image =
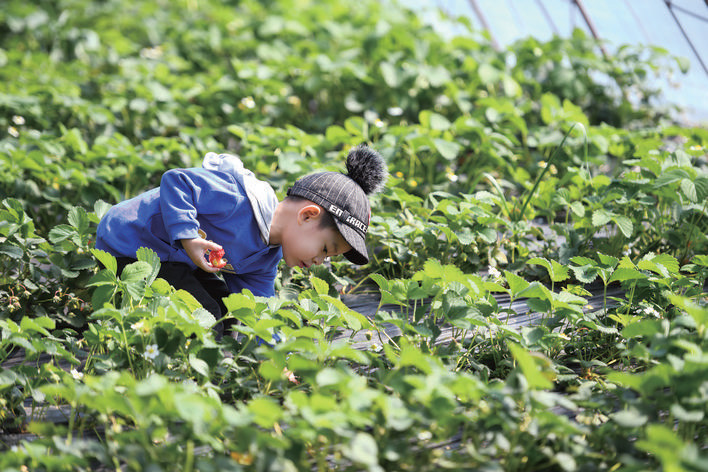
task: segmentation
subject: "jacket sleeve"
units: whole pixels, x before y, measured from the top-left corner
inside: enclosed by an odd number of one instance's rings
[[[197,197],[200,191],[200,182],[195,180],[195,176],[182,169],[172,169],[163,174],[160,186],[160,204],[163,221],[172,246],[178,246],[179,239],[189,239],[198,237],[199,224],[197,220]]]

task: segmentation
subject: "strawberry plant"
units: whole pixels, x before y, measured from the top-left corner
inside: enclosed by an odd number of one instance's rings
[[[544,42],[530,38],[498,51],[461,19],[461,35],[445,37],[402,6],[379,2],[201,1],[69,0],[26,2],[7,0],[0,12],[0,325],[0,469],[4,470],[602,470],[702,470],[706,468],[706,281],[707,130],[671,122],[668,110],[654,106],[653,75],[685,64],[656,48],[618,48],[601,56],[596,42],[581,31]],[[215,320],[192,296],[157,277],[161,261],[146,247],[119,275],[116,258],[93,247],[95,227],[110,206],[157,185],[168,168],[197,166],[207,151],[235,153],[282,198],[296,178],[313,171],[338,170],[348,150],[364,141],[383,154],[391,176],[389,188],[372,198],[369,264],[359,268],[336,258],[319,268],[281,268],[273,299],[258,298],[246,291],[227,297],[225,320]],[[223,321],[233,324],[232,332],[218,338],[212,327]],[[210,253],[214,266],[229,255]]]

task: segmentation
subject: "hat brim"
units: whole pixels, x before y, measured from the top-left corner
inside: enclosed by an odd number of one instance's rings
[[[334,220],[340,233],[351,247],[351,249],[343,254],[350,262],[359,265],[363,265],[369,262],[368,252],[366,246],[364,238],[356,230],[334,218]]]

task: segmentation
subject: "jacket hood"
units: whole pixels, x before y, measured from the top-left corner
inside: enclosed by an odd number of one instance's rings
[[[260,231],[261,237],[266,245],[269,245],[270,228],[278,201],[274,191],[268,183],[257,179],[254,173],[244,167],[242,162],[238,156],[227,154],[219,154],[210,152],[205,155],[203,162],[202,167],[209,170],[215,170],[225,172],[234,176],[244,189],[251,205]]]

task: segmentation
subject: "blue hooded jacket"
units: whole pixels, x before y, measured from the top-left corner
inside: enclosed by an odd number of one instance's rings
[[[196,270],[195,265],[183,249],[178,240],[199,237],[213,241],[223,247],[227,264],[221,271],[230,290],[237,293],[246,288],[258,296],[273,296],[278,263],[282,257],[281,247],[268,245],[270,226],[278,200],[272,188],[266,183],[257,179],[253,173],[245,169],[238,157],[226,154],[207,153],[202,168],[173,169],[164,173],[159,187],[115,205],[104,216],[98,226],[96,248],[106,251],[115,256],[136,258],[137,248],[147,247],[155,251],[162,261],[186,263]]]

